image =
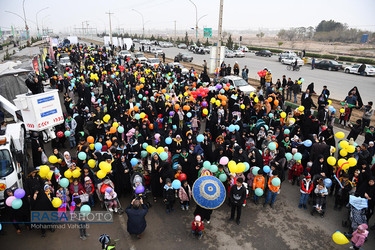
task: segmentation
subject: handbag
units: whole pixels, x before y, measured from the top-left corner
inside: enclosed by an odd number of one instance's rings
[[[42,165],[43,164],[47,164],[49,162],[48,158],[45,153],[46,152],[42,151],[41,158]]]
[[[84,194],[79,195],[80,198],[82,203],[85,203],[89,201],[89,194],[86,193]]]

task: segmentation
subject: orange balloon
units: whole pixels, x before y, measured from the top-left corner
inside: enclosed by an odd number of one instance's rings
[[[138,92],[140,90],[140,86],[137,86],[135,87]]]
[[[144,88],[144,84],[140,84],[140,88]]]
[[[94,137],[90,136],[87,137],[87,142],[91,144],[94,143]]]
[[[134,106],[134,111],[138,112],[139,111],[139,107],[138,106]]]
[[[270,97],[266,100],[268,100],[268,102],[272,102],[272,97]]]
[[[277,100],[275,100],[274,103],[277,107],[279,103],[279,101]]]
[[[194,101],[194,97],[192,96],[190,96],[189,99],[189,101]]]
[[[226,105],[226,101],[223,100],[222,103],[223,107],[224,106]]]
[[[278,144],[279,143],[275,142],[276,146],[276,148],[278,148]]]
[[[153,130],[154,126],[151,122],[149,125],[149,129]]]
[[[116,133],[117,130],[116,127],[111,127],[110,130],[109,134],[110,133]]]
[[[224,87],[225,91],[228,91],[230,89],[228,88],[230,87],[226,86]]]
[[[162,93],[166,93],[166,89],[162,89]]]
[[[175,108],[177,111],[180,107],[180,105],[179,104],[175,104]]]
[[[111,148],[112,142],[111,140],[107,140],[106,143],[109,149],[110,146]]]

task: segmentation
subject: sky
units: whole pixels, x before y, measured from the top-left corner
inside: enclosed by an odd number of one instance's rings
[[[48,27],[56,32],[68,32],[76,28],[82,27],[82,22],[88,21],[88,27],[95,27],[102,32],[105,27],[109,31],[109,18],[105,13],[109,11],[113,12],[112,19],[112,29],[114,33],[119,27],[126,32],[135,33],[141,33],[142,27],[142,17],[136,11],[143,14],[145,25],[145,33],[151,33],[156,31],[174,30],[175,20],[177,30],[182,33],[186,31],[194,33],[192,29],[195,25],[196,15],[194,5],[188,0],[73,0],[25,0],[26,17],[31,33],[36,33],[36,13],[47,6],[49,8],[38,13],[39,28]],[[312,1],[300,0],[224,0],[223,30],[277,30],[283,28],[316,26],[322,20],[333,20],[346,23],[351,27],[375,31],[375,0],[316,0]],[[191,0],[196,4],[198,11],[198,18],[203,17],[199,22],[199,28],[207,27],[217,31],[218,26],[219,6],[220,0]],[[3,30],[13,26],[24,27],[24,21],[19,17],[4,11],[11,11],[23,16],[22,5],[23,0],[0,0],[0,25]]]

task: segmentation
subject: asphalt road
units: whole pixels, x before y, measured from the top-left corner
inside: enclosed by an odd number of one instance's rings
[[[278,56],[266,57],[255,56],[255,53],[245,53],[245,58],[225,58],[225,63],[230,64],[233,71],[233,66],[236,60],[237,61],[241,70],[246,64],[249,69],[249,78],[259,79],[257,72],[264,69],[266,67],[271,70],[273,77],[273,82],[285,75],[292,78],[292,80],[297,79],[300,77],[304,78],[303,90],[312,82],[314,82],[315,88],[315,92],[320,93],[324,85],[327,85],[331,93],[331,98],[342,100],[346,97],[348,92],[353,86],[357,86],[358,88],[364,103],[371,101],[375,101],[373,94],[375,93],[375,77],[367,77],[351,74],[347,74],[342,71],[337,72],[318,69],[311,70],[311,65],[304,65],[299,72],[291,71],[287,71],[285,65],[278,62]],[[180,52],[187,52],[193,56],[193,60],[192,63],[202,65],[205,59],[209,64],[210,54],[203,55],[195,54],[185,49],[179,49],[175,47],[171,48],[162,48],[166,55],[166,57],[172,58]],[[139,49],[139,44],[137,44],[135,49]]]

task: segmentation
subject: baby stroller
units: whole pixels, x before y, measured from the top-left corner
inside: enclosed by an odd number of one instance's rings
[[[143,203],[149,208],[152,206],[150,202],[147,201],[147,197],[150,192],[148,189],[144,188],[143,187],[143,191],[141,187],[142,192],[138,192],[136,191],[138,186],[142,186],[145,187],[145,180],[143,175],[139,172],[134,172],[132,176],[131,177],[131,183],[134,193],[134,198],[138,199],[142,198],[143,199]]]
[[[97,189],[96,190],[100,203],[101,207],[103,208],[105,207],[107,211],[109,211],[108,207],[108,203],[105,199],[105,192],[106,188],[110,187],[110,188],[114,189],[114,185],[112,181],[108,178],[105,178],[102,182],[97,185]],[[120,214],[124,213],[124,211],[119,200],[117,196],[115,199],[117,203],[118,207],[117,207],[119,215]]]
[[[345,227],[349,228],[349,233],[351,233],[356,230],[359,225],[363,224],[367,224],[367,219],[366,215],[368,206],[367,199],[350,195],[350,197],[349,202],[347,206],[348,210],[348,219],[344,221],[343,219],[342,224],[342,226]]]

